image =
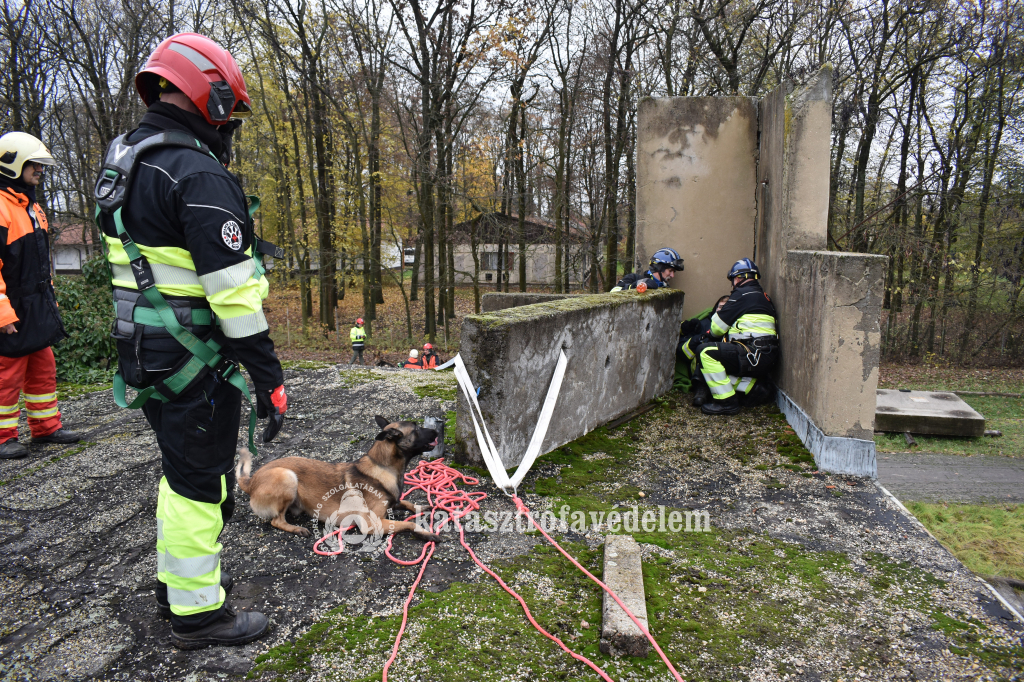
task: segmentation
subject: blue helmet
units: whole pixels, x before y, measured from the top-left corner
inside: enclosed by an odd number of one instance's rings
[[[758,279],[760,276],[759,270],[755,263],[750,258],[744,258],[737,261],[731,268],[727,276],[729,280],[733,279],[740,276],[746,276],[747,279]]]
[[[680,256],[677,251],[671,248],[661,248],[651,257],[650,264],[651,268],[658,268],[659,271],[667,267],[679,272],[684,269],[683,260]]]

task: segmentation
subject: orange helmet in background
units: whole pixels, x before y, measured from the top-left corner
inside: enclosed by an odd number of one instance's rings
[[[355,325],[361,326],[365,323],[364,322],[363,318],[357,318],[355,322],[357,324]]]
[[[423,347],[424,350],[432,350],[433,348],[432,344],[430,343],[425,343]]]
[[[162,41],[150,56],[145,67],[135,78],[136,89],[147,106],[158,100],[160,92],[170,83],[187,96],[210,125],[221,125],[233,118],[244,118],[251,115],[251,104],[243,75],[231,54],[208,37],[194,33],[179,33]]]

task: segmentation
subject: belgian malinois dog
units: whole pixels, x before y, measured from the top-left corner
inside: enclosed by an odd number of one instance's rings
[[[362,534],[390,534],[407,531],[426,541],[440,541],[440,537],[411,522],[387,518],[387,511],[396,506],[415,513],[424,509],[401,499],[404,473],[411,459],[434,448],[437,443],[438,433],[409,421],[391,422],[379,415],[374,418],[381,429],[368,453],[353,463],[329,463],[302,457],[287,457],[271,461],[251,475],[251,454],[245,449],[239,450],[240,458],[235,470],[238,487],[250,496],[250,506],[255,514],[276,528],[302,536],[312,535],[307,528],[289,524],[285,517],[286,511],[303,512],[321,520],[344,518],[347,523],[355,523]]]

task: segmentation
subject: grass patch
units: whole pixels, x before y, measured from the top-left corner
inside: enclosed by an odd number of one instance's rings
[[[112,383],[93,383],[83,384],[67,382],[58,382],[56,391],[58,401],[70,400],[92,392],[108,390],[112,390]]]
[[[1022,393],[1024,384],[1024,370],[1008,368],[982,369],[970,369],[921,365],[901,365],[885,364],[880,367],[878,388],[941,391],[968,391]]]
[[[286,370],[325,370],[330,367],[335,367],[334,363],[324,363],[320,360],[300,359],[298,360],[285,360],[281,365],[281,369]]]
[[[737,667],[753,664],[759,647],[800,646],[822,620],[839,621],[845,614],[833,605],[849,593],[833,586],[826,576],[831,573],[854,574],[846,558],[838,553],[816,552],[747,532],[715,531],[708,533],[639,533],[635,539],[668,550],[643,562],[643,575],[652,634],[689,681],[729,678]],[[391,676],[397,679],[426,679],[453,682],[497,679],[513,655],[517,679],[596,679],[592,673],[533,630],[512,598],[486,576],[477,583],[456,583],[443,592],[418,591],[416,603],[410,608],[408,630]],[[647,679],[666,677],[665,668],[655,652],[645,658],[612,659],[599,651],[602,596],[600,590],[552,548],[542,544],[523,557],[493,563],[493,568],[525,599],[540,624],[618,679]],[[258,657],[249,678],[296,679],[319,669],[326,679],[378,680],[402,617],[378,618],[349,614],[341,606],[293,642],[276,647]],[[595,575],[600,575],[602,551],[569,541],[563,546]],[[783,596],[770,586],[800,587],[819,615],[813,625],[800,617],[808,603]]]
[[[620,486],[614,482],[628,479],[626,475],[630,459],[634,452],[635,430],[647,415],[643,415],[610,433],[605,427],[601,427],[544,456],[541,461],[547,464],[560,465],[559,473],[552,477],[538,479],[535,484],[534,493],[556,497],[574,510],[587,511],[598,511],[615,509],[615,499],[632,498],[639,491],[631,486]]]
[[[420,398],[435,398],[441,401],[455,401],[457,396],[457,387],[453,385],[427,384],[412,387],[413,392]]]
[[[1002,505],[934,504],[913,501],[906,506],[955,556],[974,572],[989,575],[996,575],[1024,580],[1024,505]]]
[[[50,465],[72,456],[80,453],[96,443],[87,442],[79,442],[76,446],[42,461],[34,466],[23,469],[14,476],[6,480],[0,480],[0,487],[10,484],[20,479],[31,475],[41,470]]]
[[[1024,399],[989,396],[960,396],[964,401],[986,418],[986,429],[999,430],[1004,434],[1000,437],[987,437],[967,438],[915,435],[918,446],[914,451],[962,455],[995,455],[1013,457],[1024,457]],[[876,448],[883,452],[905,452],[909,450],[903,435],[899,433],[877,433],[875,437]]]

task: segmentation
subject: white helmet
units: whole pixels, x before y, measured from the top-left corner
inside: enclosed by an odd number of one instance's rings
[[[55,161],[46,146],[37,138],[27,133],[21,132],[9,132],[0,137],[0,173],[10,178],[16,179],[21,177],[24,164],[29,161],[49,166],[55,165]]]
[[[410,358],[414,358],[414,359],[419,357],[419,351],[416,349],[411,349],[410,352]]]

